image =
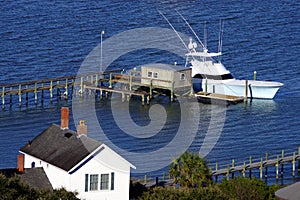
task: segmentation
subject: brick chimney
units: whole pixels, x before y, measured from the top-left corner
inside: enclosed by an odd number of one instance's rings
[[[17,158],[18,159],[17,162],[17,166],[18,172],[23,173],[24,171],[24,155],[23,154],[19,154]]]
[[[77,136],[84,135],[82,134],[87,135],[87,125],[86,125],[84,120],[80,120],[79,125],[77,127]]]
[[[62,107],[61,110],[61,129],[68,129],[69,121],[69,108],[67,107]]]

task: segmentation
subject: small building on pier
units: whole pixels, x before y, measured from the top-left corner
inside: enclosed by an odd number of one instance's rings
[[[189,68],[181,66],[177,66],[165,64],[148,64],[150,65],[145,65],[141,67],[141,83],[145,85],[150,85],[154,88],[158,88],[170,90],[172,92],[176,94],[181,94],[181,95],[190,93],[192,90],[192,85],[191,68]]]

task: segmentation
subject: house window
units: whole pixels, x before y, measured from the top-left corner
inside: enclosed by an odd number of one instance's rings
[[[111,175],[111,188],[109,189],[114,190],[114,172],[112,172]]]
[[[148,72],[148,76],[147,74],[148,78],[152,78],[152,72]]]
[[[181,73],[180,76],[180,80],[185,80],[186,78],[184,73]]]
[[[101,174],[101,177],[100,190],[108,190],[109,188],[108,189],[109,183],[109,174]]]
[[[156,72],[153,73],[153,78],[158,78],[158,73]]]
[[[94,190],[98,190],[98,174],[93,174],[95,175],[90,175],[90,190],[93,191]]]

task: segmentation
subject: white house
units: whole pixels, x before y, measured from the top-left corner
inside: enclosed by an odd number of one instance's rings
[[[78,198],[83,199],[99,199],[108,200],[113,199],[117,200],[122,199],[129,199],[130,168],[136,168],[130,163],[104,144],[87,137],[87,127],[82,120],[77,128],[77,132],[68,129],[68,118],[69,112],[68,108],[62,108],[62,118],[60,126],[54,124],[50,126],[26,145],[20,149],[21,155],[18,156],[18,165],[19,171],[25,168],[43,168],[53,188],[58,189],[63,187],[69,191],[74,191],[78,192]]]

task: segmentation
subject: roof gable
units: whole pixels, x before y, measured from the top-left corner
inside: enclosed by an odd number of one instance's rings
[[[77,137],[77,133],[69,129],[63,130],[57,124],[53,124],[36,137],[28,144],[24,146],[19,150],[22,152],[28,154],[44,161],[55,166],[67,171],[71,169],[80,162],[101,145],[101,143],[85,136]]]

